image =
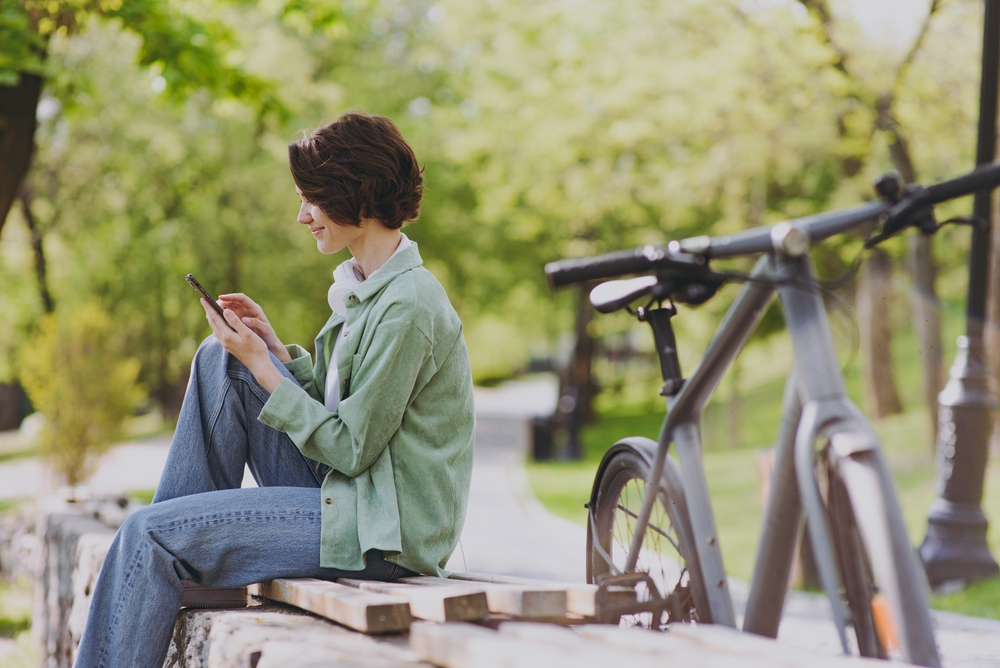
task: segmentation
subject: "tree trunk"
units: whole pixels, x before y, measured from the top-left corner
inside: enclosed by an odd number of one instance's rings
[[[928,235],[913,232],[908,235],[907,262],[913,283],[911,295],[911,318],[918,340],[923,363],[924,398],[931,417],[932,427],[928,444],[932,452],[934,451],[938,424],[938,404],[937,397],[946,381],[942,356],[940,310],[935,288],[937,270],[931,251],[931,239]]]
[[[55,311],[54,302],[48,287],[47,276],[47,265],[44,251],[43,234],[37,223],[31,210],[31,202],[32,198],[26,186],[20,190],[20,201],[24,218],[30,233],[30,240],[34,256],[35,271],[40,299],[45,313],[50,314]]]
[[[580,285],[576,313],[576,341],[569,369],[569,388],[572,399],[572,406],[568,418],[568,440],[564,457],[575,461],[583,456],[580,433],[581,427],[592,420],[592,402],[596,389],[592,374],[592,363],[594,351],[594,341],[588,330],[593,316],[593,308],[589,300],[590,285]]]
[[[919,351],[922,357],[924,398],[931,418],[933,428],[928,439],[931,452],[936,446],[938,411],[937,397],[945,381],[941,348],[941,331],[939,306],[936,294],[936,280],[937,270],[931,251],[930,236],[913,232],[908,236],[907,265],[913,284],[910,300],[911,304],[911,321],[919,342]],[[908,143],[892,113],[893,96],[887,93],[881,96],[876,105],[878,128],[888,133],[891,138],[889,149],[891,160],[907,185],[916,182],[917,176]]]
[[[0,169],[0,232],[29,166],[33,150],[36,124],[36,111],[43,80],[38,75],[22,74],[19,85],[13,88],[0,86]]]
[[[893,377],[891,358],[891,263],[887,253],[875,247],[862,267],[857,296],[858,319],[861,332],[861,345],[862,363],[870,413],[875,417],[882,417],[901,412],[902,408]]]
[[[989,268],[985,338],[987,364],[993,381],[993,393],[1000,396],[1000,208],[997,201],[998,194],[995,190],[992,212]],[[996,453],[1000,453],[1000,409],[993,413],[994,425],[992,434],[991,449]]]

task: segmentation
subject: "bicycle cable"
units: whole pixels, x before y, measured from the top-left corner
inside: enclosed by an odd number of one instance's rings
[[[855,316],[851,308],[835,291],[845,285],[857,275],[865,249],[863,245],[845,272],[835,279],[825,280],[821,279],[807,280],[797,276],[781,279],[758,277],[738,272],[716,272],[728,280],[739,283],[754,282],[772,285],[776,287],[795,286],[821,295],[832,304],[845,316],[850,324],[848,329],[850,342],[848,356],[841,369],[843,375],[856,363],[860,345],[860,330]]]

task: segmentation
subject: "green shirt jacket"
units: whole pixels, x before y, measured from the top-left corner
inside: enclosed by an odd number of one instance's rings
[[[286,433],[305,456],[333,467],[323,480],[320,566],[352,571],[364,569],[363,554],[374,548],[382,551],[386,560],[416,572],[448,576],[444,566],[455,547],[464,523],[472,468],[475,422],[470,364],[460,321],[439,282],[424,268],[415,243],[394,256],[346,296],[347,318],[333,314],[315,340],[317,361],[314,366],[308,352],[298,345],[286,346],[293,359],[285,364],[300,385],[284,378],[264,405],[258,420]],[[343,338],[336,348],[341,400],[337,412],[330,413],[323,404],[328,352],[338,336]]]

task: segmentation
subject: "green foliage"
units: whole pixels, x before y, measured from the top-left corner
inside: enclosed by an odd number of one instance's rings
[[[295,220],[296,200],[285,157],[284,136],[261,131],[254,109],[240,103],[196,95],[183,105],[173,104],[150,86],[157,76],[133,65],[140,41],[111,22],[91,23],[86,32],[72,39],[53,39],[50,56],[61,61],[62,76],[51,83],[49,103],[57,110],[38,130],[39,149],[31,179],[36,217],[45,231],[50,268],[49,280],[58,303],[64,295],[99,295],[128,342],[129,354],[142,362],[141,378],[157,400],[177,410],[188,364],[200,340],[210,333],[196,295],[184,282],[184,274],[193,273],[214,293],[245,291],[263,305],[285,339],[308,343],[329,314],[324,300],[332,266],[316,251],[313,240]],[[85,96],[86,106],[73,103]]]
[[[163,87],[178,99],[183,99],[196,91],[203,89],[217,95],[231,95],[251,103],[261,115],[272,114],[287,116],[287,110],[276,95],[270,82],[246,72],[241,66],[240,45],[227,25],[209,11],[197,17],[191,5],[160,0],[0,0],[0,85],[15,86],[21,72],[31,72],[59,76],[58,69],[45,64],[51,39],[77,34],[95,20],[104,19],[119,21],[122,26],[140,37],[142,43],[136,58],[141,66],[154,66],[162,77]]]
[[[122,356],[122,346],[111,318],[94,300],[66,308],[41,320],[38,332],[26,345],[21,361],[21,378],[33,404],[48,418],[41,437],[41,453],[70,486],[83,481],[92,470],[97,456],[119,437],[124,422],[142,398],[142,393],[136,382],[139,370],[138,361]]]
[[[40,664],[37,648],[29,632],[33,607],[33,593],[30,581],[23,577],[11,582],[0,582],[0,638],[13,639],[13,643],[6,639],[2,664],[7,668],[34,668]]]
[[[75,22],[55,20],[45,34],[47,83],[31,184],[56,299],[96,294],[127,334],[131,354],[142,361],[141,378],[159,402],[175,402],[197,343],[207,333],[197,301],[181,279],[191,271],[212,291],[243,290],[263,305],[284,340],[308,344],[326,316],[325,291],[339,257],[323,258],[297,227],[285,146],[300,128],[315,127],[350,107],[395,118],[424,164],[427,187],[420,220],[406,230],[450,294],[465,324],[476,378],[504,378],[533,356],[560,352],[571,323],[573,294],[551,292],[541,271],[545,261],[698,234],[718,234],[871,198],[870,179],[890,167],[885,133],[874,133],[857,88],[833,67],[837,54],[819,39],[814,21],[794,3],[599,1],[470,3],[453,0],[314,0],[99,3],[94,0],[59,0],[44,6],[87,11]],[[897,119],[909,130],[922,179],[958,174],[971,160],[978,68],[978,5],[964,0],[943,5],[896,95]],[[0,376],[10,378],[11,355],[39,315],[27,237],[14,212],[0,244]],[[908,45],[873,42],[843,20],[837,37],[854,52],[854,70],[867,89],[880,90]],[[735,292],[729,287],[717,298],[677,319],[687,369]],[[964,295],[965,230],[946,230],[935,245],[947,294]],[[813,250],[822,277],[839,276],[859,250],[857,238]],[[608,338],[633,336],[648,350],[651,344],[630,318],[595,318],[591,333]],[[0,0],[0,25],[22,25],[27,0]],[[867,156],[854,177],[844,176],[842,160]],[[783,326],[771,308],[761,330],[767,335]],[[19,42],[0,38],[0,55]],[[278,99],[288,114],[266,112]]]
[[[39,73],[43,65],[44,41],[36,31],[31,30],[29,18],[19,0],[0,0],[0,86],[16,86],[21,72]]]

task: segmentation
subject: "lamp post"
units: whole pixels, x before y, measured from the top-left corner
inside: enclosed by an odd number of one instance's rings
[[[984,335],[988,282],[992,192],[982,191],[974,194],[973,214],[980,223],[973,228],[970,255],[970,276],[968,290],[966,335],[958,338],[958,350],[947,384],[939,396],[939,430],[936,443],[937,453],[939,496],[929,511],[927,533],[918,551],[932,587],[955,581],[965,584],[1000,574],[1000,568],[990,553],[986,541],[987,521],[981,506],[992,425],[991,413],[997,406],[997,399],[989,389],[990,373],[985,361]],[[985,0],[980,112],[976,164],[992,163],[996,156],[996,142],[998,79],[1000,75],[1000,0]]]

